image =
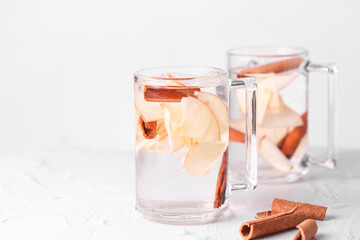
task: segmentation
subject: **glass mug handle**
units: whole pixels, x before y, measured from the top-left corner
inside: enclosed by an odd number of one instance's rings
[[[246,92],[244,101],[246,106],[245,115],[246,119],[245,124],[245,147],[246,151],[245,172],[245,178],[243,183],[230,183],[231,187],[231,191],[242,191],[251,190],[255,188],[257,184],[257,156],[256,121],[256,114],[257,84],[255,78],[248,77],[242,78],[230,79],[230,88],[244,88],[245,92]]]
[[[320,72],[327,73],[328,79],[328,88],[327,111],[328,111],[327,118],[327,131],[328,133],[326,151],[326,155],[325,159],[319,159],[308,156],[308,162],[304,163],[306,165],[313,165],[324,166],[330,168],[334,168],[336,165],[337,157],[335,141],[336,140],[335,131],[336,122],[335,121],[336,115],[335,117],[336,111],[336,87],[338,75],[338,68],[336,64],[316,64],[308,61],[305,66],[306,73],[316,72]]]

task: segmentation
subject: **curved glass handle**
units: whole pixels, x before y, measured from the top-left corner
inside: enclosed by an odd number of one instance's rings
[[[327,108],[328,112],[327,119],[328,123],[327,128],[328,133],[326,151],[326,157],[316,158],[309,157],[309,163],[313,165],[317,165],[324,166],[330,168],[334,168],[336,165],[337,154],[335,140],[336,140],[335,131],[336,121],[335,123],[336,117],[336,87],[338,80],[337,81],[338,75],[338,68],[336,64],[316,64],[311,62],[307,62],[305,66],[305,72],[322,72],[327,73],[328,77],[328,100],[327,104],[328,104]]]
[[[245,106],[247,106],[245,112],[246,119],[245,124],[245,143],[246,153],[245,170],[244,183],[231,183],[231,191],[238,191],[251,190],[255,188],[257,184],[257,154],[256,125],[256,110],[257,88],[257,84],[255,78],[248,77],[246,78],[230,79],[230,88],[244,88],[245,92],[246,92],[244,102],[245,100]]]

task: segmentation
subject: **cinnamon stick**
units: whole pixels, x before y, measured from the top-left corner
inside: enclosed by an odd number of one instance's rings
[[[215,195],[214,208],[218,208],[225,202],[226,196],[227,175],[228,169],[228,154],[227,150],[226,150],[223,155],[222,161],[218,175],[216,189]]]
[[[245,239],[251,239],[262,236],[267,235],[289,229],[295,227],[306,219],[305,215],[301,212],[297,212],[297,206],[295,208],[289,211],[276,214],[270,216],[255,220],[243,223],[240,228],[240,232],[241,236]]]
[[[307,129],[307,112],[305,112],[301,117],[303,121],[303,125],[301,126],[295,127],[295,129],[285,136],[284,140],[280,141],[281,145],[281,152],[289,159],[291,158],[300,142],[303,137],[306,133]]]
[[[181,86],[177,87],[159,87],[145,86],[144,93],[144,99],[149,102],[181,102],[181,98],[189,96],[194,96],[194,92],[196,91],[200,91],[200,88],[182,87]]]
[[[308,219],[296,226],[299,230],[299,231],[293,240],[310,240],[314,237],[316,233],[318,228],[316,223],[315,221],[311,219]]]
[[[299,57],[294,57],[296,58],[292,58],[266,64],[258,66],[245,69],[242,70],[239,76],[243,75],[244,74],[256,74],[269,73],[273,72],[274,73],[278,73],[294,69],[299,67],[303,60],[303,58]]]
[[[147,139],[151,139],[155,138],[156,134],[157,121],[145,122],[141,116],[140,118],[140,122],[139,122],[141,127],[142,133],[143,131],[143,136]]]
[[[273,201],[271,210],[272,214],[277,214],[279,213],[288,211],[296,207],[297,207],[297,212],[300,212],[304,214],[308,219],[321,220],[321,221],[325,219],[326,211],[327,211],[327,207],[308,204],[306,203],[294,202],[282,199],[275,198]]]
[[[285,142],[286,137],[287,139],[288,134],[284,136],[280,141],[281,142],[278,142],[277,146],[280,150],[282,148]]]
[[[245,143],[245,134],[231,127],[229,127],[229,140],[232,141],[236,141],[241,143]]]

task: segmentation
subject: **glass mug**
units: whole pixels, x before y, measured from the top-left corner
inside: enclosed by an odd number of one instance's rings
[[[164,223],[181,224],[194,224],[212,222],[222,217],[228,207],[228,196],[229,190],[249,190],[254,189],[257,183],[256,118],[256,83],[254,78],[249,78],[229,80],[227,72],[218,68],[196,67],[160,67],[141,70],[134,74],[135,122],[136,199],[136,209],[145,217],[151,220]],[[227,172],[228,167],[227,152],[229,133],[229,116],[228,111],[229,89],[234,87],[243,88],[248,94],[243,100],[251,103],[246,111],[246,126],[248,131],[244,136],[246,140],[246,153],[244,166],[245,172],[240,183],[228,185]]]
[[[230,77],[255,77],[258,85],[257,117],[258,129],[258,176],[259,182],[289,182],[297,180],[308,172],[310,165],[319,165],[334,168],[336,163],[335,140],[335,90],[337,67],[332,64],[323,65],[311,63],[308,59],[308,52],[303,48],[258,46],[252,47],[234,48],[227,52]],[[328,73],[328,97],[326,105],[327,113],[325,119],[319,120],[321,109],[308,113],[309,108],[309,81],[308,74],[315,71]],[[246,106],[242,99],[246,93],[241,89],[232,90],[230,97],[232,108],[230,112],[230,132],[241,134],[246,130],[244,122],[246,118],[244,114]],[[240,172],[238,164],[241,159],[240,155],[245,146],[243,141],[238,141],[230,134],[230,169],[235,175]],[[320,135],[326,136],[321,142],[317,140],[309,143],[308,135],[325,127]],[[308,117],[317,120],[324,126],[308,126]],[[321,147],[316,149],[321,150],[320,154],[309,153],[309,148],[314,146],[316,142]],[[318,103],[320,99],[318,90],[316,98]]]

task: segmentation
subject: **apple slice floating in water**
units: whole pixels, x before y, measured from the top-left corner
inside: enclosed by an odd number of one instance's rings
[[[270,109],[266,111],[264,118],[261,124],[261,127],[271,128],[294,127],[303,125],[303,121],[299,115],[294,111],[288,107],[284,107],[283,109]]]
[[[196,176],[202,176],[207,174],[211,170],[218,160],[220,160],[227,146],[224,142],[199,142],[192,146],[186,156],[185,160],[184,165],[186,169],[191,175]]]
[[[277,89],[280,90],[284,88],[293,82],[298,76],[298,72],[296,71],[297,72],[282,74],[276,74],[275,79]]]
[[[254,74],[254,78],[255,76],[258,81],[259,95],[257,96],[261,97],[262,92],[270,92],[270,97],[269,101],[267,105],[264,105],[269,109],[279,109],[283,107],[284,107],[284,105],[280,95],[279,94],[277,90],[275,79],[275,74],[271,73],[272,74],[268,74],[262,75],[263,74],[258,75]]]
[[[215,116],[219,125],[221,134],[222,133],[226,131],[227,131],[228,119],[228,111],[226,106],[222,100],[217,96],[213,94],[206,92],[195,92],[195,96],[197,96],[200,101],[204,103],[208,106]]]
[[[226,144],[228,141],[228,126],[229,122],[228,121],[229,117],[228,110],[226,106],[222,100],[217,96],[213,94],[206,92],[195,92],[195,96],[197,96],[200,101],[207,105],[215,116],[216,119],[219,126],[221,137],[221,141],[225,142]]]
[[[267,74],[249,74],[248,76],[256,78],[258,86],[257,111],[257,116],[258,124],[261,124],[268,109],[283,109],[285,106],[282,98],[278,92],[276,80],[276,74],[272,73]],[[245,89],[237,89],[236,92],[238,102],[240,109],[240,111],[244,113],[246,109],[245,100]]]
[[[305,152],[308,145],[308,134],[305,134],[302,138],[293,155],[292,154],[292,158],[300,158],[304,155],[304,151]]]
[[[276,145],[286,136],[289,130],[287,129],[289,128],[267,128],[259,127],[258,132],[258,138],[260,139],[264,136],[265,136]]]
[[[259,152],[262,157],[275,168],[281,171],[286,172],[290,171],[294,168],[293,167],[290,163],[290,162],[283,153],[279,150],[277,146],[266,137],[264,137],[260,140],[259,147]]]
[[[169,141],[170,149],[171,153],[176,151],[184,146],[184,141],[182,137],[180,137],[181,130],[180,127],[180,123],[182,119],[182,108],[180,104],[162,104],[162,108],[164,113],[164,121]]]
[[[220,133],[219,126],[215,117],[213,113],[206,104],[203,103],[199,100],[193,97],[186,97],[182,98],[181,102],[183,113],[182,120],[180,124],[181,128],[181,136],[192,138],[201,139],[205,141],[220,141]]]

